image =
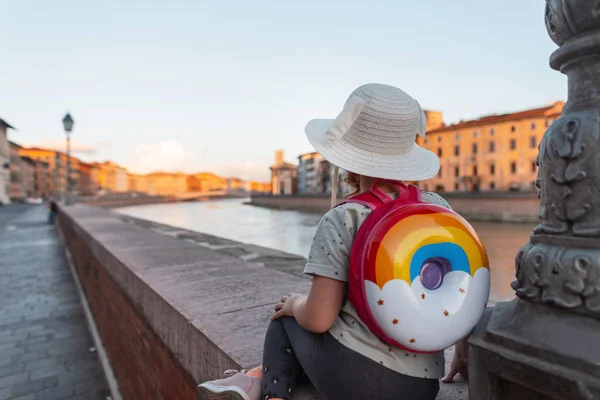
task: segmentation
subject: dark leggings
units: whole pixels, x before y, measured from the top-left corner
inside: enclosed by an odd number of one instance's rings
[[[324,400],[363,400],[368,399],[393,400],[434,400],[439,389],[439,382],[435,379],[418,378],[400,374],[342,345],[329,333],[317,334],[304,330],[294,318],[284,317],[271,322],[266,335],[263,356],[263,399],[280,398],[287,400],[292,400],[298,380],[305,374]]]

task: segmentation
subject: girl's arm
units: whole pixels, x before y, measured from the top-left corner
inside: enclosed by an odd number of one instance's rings
[[[315,276],[308,296],[302,296],[293,302],[293,315],[301,326],[307,330],[316,333],[323,333],[329,330],[341,310],[346,286],[345,282],[340,281],[321,276]]]

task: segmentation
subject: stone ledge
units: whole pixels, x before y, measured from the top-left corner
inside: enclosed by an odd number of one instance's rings
[[[308,292],[310,281],[300,273],[305,260],[301,257],[168,226],[118,215],[102,209],[78,205],[61,209],[61,224],[68,223],[114,281],[181,365],[196,382],[217,378],[226,369],[250,368],[260,363],[264,335],[273,306],[282,292]],[[450,385],[443,385],[438,399],[464,399],[468,398],[466,384],[460,382]],[[298,398],[305,399],[319,398],[309,389],[305,389]]]

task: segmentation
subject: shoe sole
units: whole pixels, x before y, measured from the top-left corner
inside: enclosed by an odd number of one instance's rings
[[[217,386],[209,383],[205,383],[197,386],[197,393],[200,400],[249,400],[248,396],[241,388],[234,386]]]

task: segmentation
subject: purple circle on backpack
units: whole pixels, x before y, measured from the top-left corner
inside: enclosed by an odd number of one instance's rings
[[[424,287],[429,290],[436,290],[442,285],[445,275],[450,272],[452,268],[449,260],[442,257],[437,257],[433,258],[429,258],[424,262],[420,272],[420,278]]]

